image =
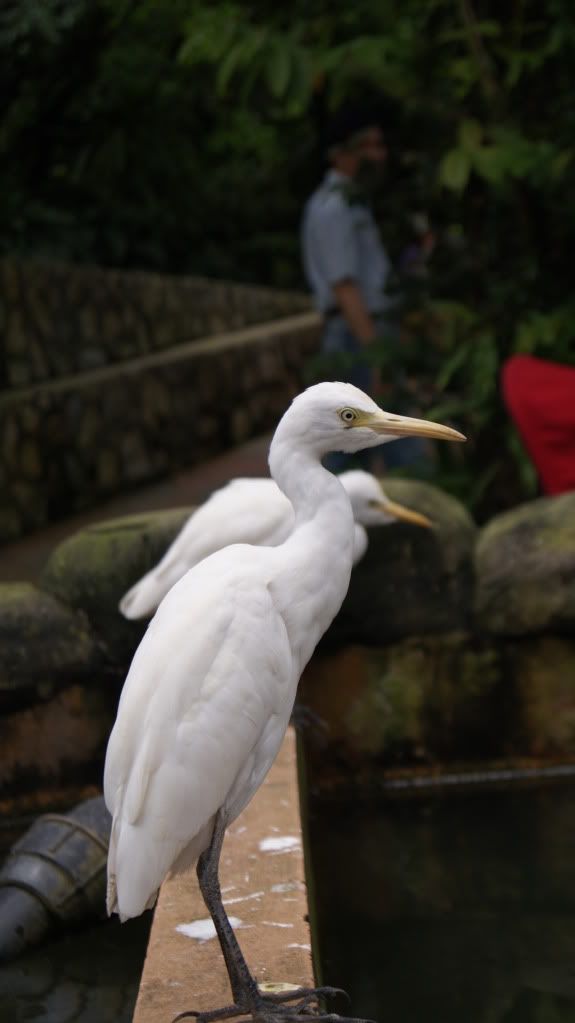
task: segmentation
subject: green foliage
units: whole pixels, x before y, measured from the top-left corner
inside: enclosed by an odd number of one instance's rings
[[[4,101],[0,130],[0,251],[45,258],[196,273],[286,285],[300,284],[295,225],[300,199],[289,194],[294,162],[285,165],[278,129],[262,111],[250,110],[234,97],[219,99],[214,80],[229,73],[215,57],[229,41],[220,28],[209,40],[209,9],[185,0],[14,0],[0,9],[0,87]],[[206,19],[201,63],[183,62],[191,10]],[[304,188],[311,187],[313,175],[308,131],[302,123],[281,129],[286,141],[310,167]]]
[[[571,254],[575,216],[575,112],[571,82],[575,40],[572,0],[513,0],[509,5],[487,0],[372,0],[275,6],[252,0],[7,0],[0,12],[0,84],[5,107],[0,129],[1,243],[5,251],[122,265],[195,272],[301,287],[297,232],[302,203],[319,177],[318,120],[328,107],[369,84],[395,103],[387,128],[390,152],[385,190],[378,211],[386,244],[395,263],[412,237],[412,215],[426,211],[437,240],[426,277],[397,279],[404,299],[404,341],[398,350],[385,339],[375,357],[393,376],[400,365],[421,409],[454,420],[471,438],[464,457],[445,446],[441,450],[442,482],[471,503],[480,516],[533,493],[533,473],[500,403],[499,372],[504,359],[518,351],[574,362]]]

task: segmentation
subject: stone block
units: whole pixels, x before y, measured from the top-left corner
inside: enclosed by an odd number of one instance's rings
[[[322,642],[323,648],[340,647],[348,642],[379,646],[411,635],[458,630],[469,626],[472,600],[472,564],[475,527],[466,509],[454,498],[428,483],[404,479],[385,479],[385,491],[390,498],[427,515],[434,524],[433,529],[425,529],[399,522],[388,526],[369,529],[369,551],[353,571],[349,591],[339,614]]]
[[[48,593],[43,592],[31,584],[23,582],[0,584],[0,708],[12,706],[14,702],[32,702],[40,696],[75,679],[88,676],[96,670],[102,659],[98,642],[84,614],[73,610]]]
[[[316,658],[306,671],[301,689],[301,702],[310,707],[326,724],[329,740],[334,743],[340,757],[354,761],[375,759],[382,766],[427,765],[450,761],[463,762],[500,756],[506,747],[508,722],[501,710],[501,696],[504,686],[504,659],[496,646],[465,633],[449,633],[436,636],[417,636],[381,649],[351,647],[332,655]]]
[[[522,755],[538,758],[574,759],[575,755],[575,639],[545,635],[524,638],[507,644],[508,678],[515,710],[510,738],[515,749]]]
[[[72,782],[76,785],[87,781],[100,782],[106,745],[114,721],[118,694],[112,687],[72,685],[54,694],[46,701],[0,716],[0,793],[3,798],[57,786]]]
[[[119,601],[128,588],[132,585],[159,560],[191,512],[189,507],[160,512],[149,512],[98,523],[75,534],[56,548],[47,563],[41,577],[42,587],[72,607],[83,610],[102,643],[108,657],[122,671],[126,669],[147,623],[126,621],[117,609]]]
[[[475,556],[477,583],[475,607],[479,627],[494,633],[504,635],[521,635],[543,631],[572,633],[575,628],[575,493],[567,493],[560,496],[543,498],[525,504],[495,517],[479,533]]]

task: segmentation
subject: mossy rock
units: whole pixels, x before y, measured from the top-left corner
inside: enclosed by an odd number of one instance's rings
[[[498,646],[466,632],[413,637],[377,650],[365,647],[349,647],[336,653],[315,656],[304,675],[298,701],[309,707],[326,726],[325,739],[329,747],[320,750],[313,769],[324,778],[337,763],[347,762],[356,774],[379,767],[412,767],[478,760],[485,761],[499,756],[505,747],[509,730],[505,689],[504,659]]]
[[[325,727],[307,740],[314,782],[329,786],[343,765],[367,785],[377,776],[377,769],[457,766],[463,773],[467,765],[526,761],[532,765],[575,761],[575,640],[552,635],[510,640],[459,632],[441,635],[414,637],[378,650],[356,646],[332,653],[315,655],[303,675],[297,701],[312,711]]]
[[[432,762],[489,758],[497,756],[505,742],[500,697],[504,682],[501,656],[496,648],[465,633],[413,638],[378,652],[367,651],[368,671],[368,687],[350,710],[348,721],[349,738],[356,750],[377,757],[390,764]]]
[[[479,625],[486,630],[499,634],[516,635],[537,632],[572,632],[575,627],[575,492],[556,497],[544,498],[524,504],[493,519],[479,534],[475,555],[477,580],[476,599],[476,614]]]
[[[7,708],[47,697],[55,689],[73,680],[77,680],[96,670],[102,658],[97,640],[83,612],[76,612],[51,595],[41,591],[29,582],[0,584],[0,708]]]
[[[322,643],[323,650],[351,643],[361,643],[378,646],[412,635],[456,630],[467,626],[471,612],[472,596],[472,562],[476,528],[468,512],[460,502],[433,485],[420,481],[386,478],[383,482],[387,494],[391,499],[428,516],[434,524],[431,530],[400,522],[369,530],[369,548],[361,561],[354,569],[348,594],[341,610]]]
[[[573,760],[575,756],[575,640],[556,636],[537,636],[509,642],[506,647],[508,663],[508,675],[513,691],[513,703],[515,707],[513,734],[510,738],[517,754],[545,760],[551,758]]]
[[[122,671],[126,668],[148,622],[134,622],[125,620],[118,610],[119,601],[128,588],[157,563],[191,512],[192,508],[179,508],[165,511],[144,513],[101,522],[78,532],[57,547],[49,559],[41,576],[41,586],[73,607],[83,610],[100,638],[109,659]]]
[[[11,713],[0,715],[0,788],[3,800],[23,799],[31,793],[40,802],[51,802],[50,793],[69,785],[101,784],[103,763],[107,741],[114,722],[118,699],[117,686],[102,687],[73,684],[62,689],[40,703],[17,709]]]

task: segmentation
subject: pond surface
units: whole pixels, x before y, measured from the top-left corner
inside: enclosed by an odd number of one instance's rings
[[[575,783],[565,782],[528,787],[488,788],[389,797],[370,804],[324,802],[310,797],[308,819],[315,937],[319,951],[322,982],[344,987],[351,995],[353,1013],[385,1023],[575,1023]],[[131,1023],[151,920],[150,913],[130,923],[106,922],[60,937],[9,964],[0,964],[0,1020],[15,1023]],[[333,1006],[344,1013],[346,1005]]]
[[[122,925],[116,920],[102,923],[58,938],[10,963],[0,964],[0,1021],[7,1023],[130,1023],[136,999],[151,921],[151,912],[142,917]]]
[[[149,912],[139,918],[120,925],[117,917],[89,922],[83,927],[63,933],[51,935],[48,940],[12,962],[0,963],[0,1023],[131,1023],[153,915]],[[0,819],[0,864],[11,846],[33,822],[35,816]]]
[[[538,787],[494,788],[384,799],[371,806],[311,801],[309,809],[310,848],[317,937],[323,982],[344,987],[352,997],[352,1012],[385,1023],[575,1023],[575,783],[563,783]],[[343,1002],[336,1009],[346,1012]]]

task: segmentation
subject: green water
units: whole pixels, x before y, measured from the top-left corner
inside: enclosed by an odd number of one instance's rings
[[[351,995],[353,1012],[386,1023],[575,1023],[575,785],[564,783],[537,788],[493,789],[444,795],[391,798],[366,806],[311,802],[309,809],[310,844],[322,981],[344,987]]]

